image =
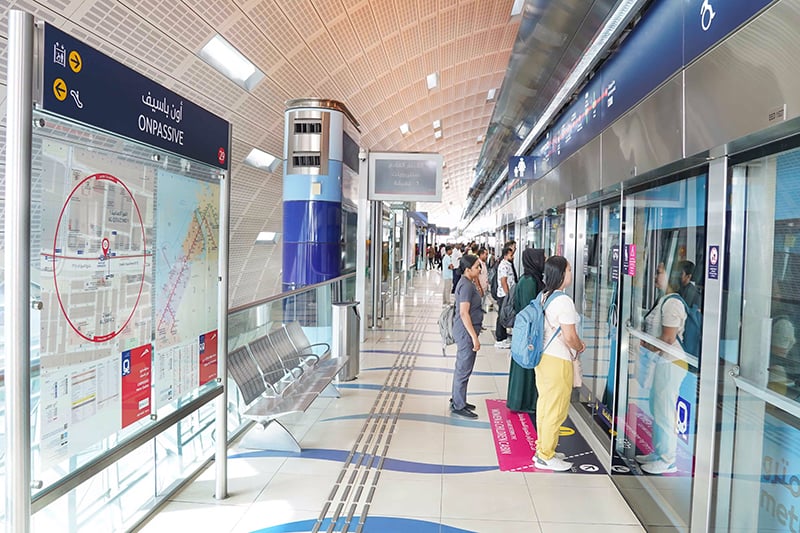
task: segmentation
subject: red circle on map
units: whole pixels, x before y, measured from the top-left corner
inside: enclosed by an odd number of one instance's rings
[[[218,151],[218,160],[221,165],[225,163],[226,157],[226,153],[224,147],[220,147]]]
[[[146,259],[146,236],[143,221],[140,210],[133,194],[123,181],[109,174],[103,173],[97,173],[88,176],[82,180],[72,189],[63,206],[59,215],[54,236],[52,260],[55,290],[62,313],[72,329],[81,337],[91,342],[100,343],[110,340],[118,335],[126,328],[139,304],[145,281],[147,264]],[[132,306],[128,315],[121,327],[113,331],[91,336],[85,334],[74,324],[64,303],[60,292],[56,266],[58,237],[64,215],[67,208],[78,190],[89,180],[108,181],[121,186],[128,195],[137,215],[141,231],[142,245],[142,271],[136,300]],[[125,259],[127,256],[113,256],[103,258],[107,261]]]

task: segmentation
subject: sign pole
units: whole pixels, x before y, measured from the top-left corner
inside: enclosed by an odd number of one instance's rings
[[[227,498],[227,450],[228,442],[227,415],[228,389],[227,368],[228,340],[228,315],[229,255],[230,172],[223,172],[221,177],[220,206],[219,280],[218,293],[218,352],[217,373],[218,379],[225,391],[216,400],[216,436],[215,465],[216,469],[215,492],[215,499],[221,500]]]
[[[12,9],[9,13],[7,85],[7,137],[5,203],[5,329],[6,438],[6,532],[27,533],[30,529],[31,489],[30,374],[30,224],[32,117],[34,24],[33,15]]]

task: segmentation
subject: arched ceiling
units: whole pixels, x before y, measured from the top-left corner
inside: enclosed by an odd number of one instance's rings
[[[522,16],[511,17],[512,0],[11,0],[0,3],[0,69],[5,72],[8,8],[22,9],[53,24],[233,123],[231,156],[232,190],[231,305],[279,292],[280,249],[252,246],[259,231],[281,231],[282,171],[268,172],[242,164],[253,146],[280,157],[283,153],[284,105],[288,99],[312,97],[340,100],[361,125],[361,146],[374,151],[428,151],[441,153],[445,159],[443,203],[418,206],[429,213],[429,219],[440,225],[455,225],[462,216],[485,136],[500,92]],[[267,75],[250,92],[235,84],[199,58],[198,52],[216,33],[223,36]],[[438,86],[428,90],[425,76],[438,73]],[[540,9],[546,0],[527,0],[526,9]],[[435,140],[433,122],[441,120],[442,138]],[[4,114],[5,86],[0,84],[0,110]],[[5,126],[0,127],[0,148],[5,149]],[[498,92],[492,102],[486,99],[490,88]],[[411,131],[404,135],[399,128],[406,122]]]

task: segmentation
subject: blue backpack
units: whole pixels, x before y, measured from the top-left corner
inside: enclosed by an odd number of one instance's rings
[[[542,354],[561,331],[561,326],[556,330],[547,345],[543,346],[545,311],[548,305],[557,297],[563,294],[563,291],[553,291],[544,304],[541,303],[541,293],[517,314],[514,323],[510,349],[513,360],[522,367],[528,369],[534,368],[539,364]]]
[[[702,313],[697,305],[690,308],[679,294],[674,293],[667,296],[664,301],[670,298],[678,298],[682,303],[687,314],[687,318],[684,325],[683,339],[678,338],[679,343],[684,351],[689,354],[699,357],[701,348],[702,332]]]

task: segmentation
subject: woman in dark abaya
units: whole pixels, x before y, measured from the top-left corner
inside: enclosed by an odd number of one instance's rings
[[[510,410],[531,413],[535,412],[538,396],[536,387],[535,370],[522,368],[512,358],[510,364],[507,398],[507,406]],[[516,288],[514,306],[517,313],[529,304],[543,288],[543,274],[545,259],[544,250],[527,248],[522,252],[523,274]]]

